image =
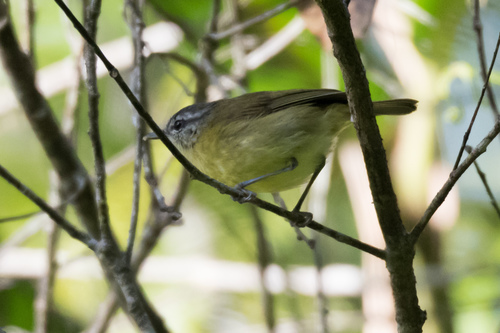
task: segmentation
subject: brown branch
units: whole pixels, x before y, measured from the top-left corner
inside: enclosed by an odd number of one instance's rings
[[[403,226],[396,198],[389,173],[385,152],[375,118],[365,71],[350,27],[350,17],[345,4],[342,0],[317,0],[325,18],[326,23],[333,46],[333,52],[338,61],[344,79],[349,106],[363,154],[375,207],[380,226],[386,243],[386,265],[390,274],[396,309],[396,319],[400,333],[421,332],[426,318],[425,312],[420,309],[417,296],[415,275],[412,266],[414,254],[414,244],[408,241],[407,232]]]
[[[156,331],[167,332],[162,326],[161,319],[154,316],[131,273],[129,268],[123,265],[121,254],[115,242],[97,242],[101,237],[98,224],[96,203],[94,199],[94,191],[87,172],[82,165],[69,141],[63,136],[47,102],[37,89],[35,85],[33,68],[27,56],[20,50],[19,45],[14,35],[6,4],[3,0],[0,3],[0,53],[4,67],[15,90],[19,101],[22,106],[33,129],[46,152],[56,172],[61,180],[61,191],[65,196],[70,197],[74,196],[73,203],[79,218],[87,228],[93,237],[79,231],[73,227],[40,199],[21,187],[15,186],[25,194],[30,194],[30,199],[36,203],[64,228],[71,236],[85,243],[94,250],[110,282],[119,286],[119,292],[127,302],[127,309],[142,331],[152,331],[153,327],[150,323],[149,318],[155,318]],[[14,182],[13,178],[4,172],[3,176]]]
[[[451,173],[449,178],[434,198],[423,215],[418,223],[411,232],[411,239],[414,244],[418,239],[428,223],[430,219],[444,201],[455,184],[462,175],[479,156],[485,152],[487,147],[500,132],[500,117],[497,117],[497,120],[493,128],[483,140],[473,149],[465,160],[455,169]]]
[[[500,208],[498,204],[493,192],[490,187],[487,180],[486,175],[481,169],[477,161],[474,161],[474,165],[479,176],[488,195],[490,199],[490,203],[491,203],[499,218],[500,218]],[[468,146],[467,145],[466,150],[469,154],[470,154],[472,150],[472,147]]]
[[[68,221],[63,217],[54,209],[47,204],[43,199],[38,196],[29,188],[21,182],[0,164],[0,176],[13,186],[26,197],[38,206],[42,210],[47,213],[47,215],[63,229],[72,237],[78,240],[91,249],[95,249],[97,243],[95,239],[83,232],[78,230]]]
[[[129,28],[131,31],[134,48],[134,65],[131,76],[132,90],[144,106],[146,101],[145,94],[145,58],[143,54],[144,43],[142,37],[144,26],[142,19],[142,8],[143,4],[139,1],[127,0],[124,5],[126,10],[130,8],[130,16],[128,20]],[[140,184],[142,164],[142,157],[144,153],[144,145],[147,144],[143,139],[146,131],[145,124],[138,114],[134,113],[133,118],[133,122],[136,129],[136,154],[134,162],[133,183],[133,197],[131,219],[129,230],[129,236],[127,244],[126,256],[126,260],[129,264],[131,261],[137,226],[139,210],[140,190]]]
[[[37,136],[61,181],[61,189],[64,197],[72,197],[72,203],[80,220],[93,237],[99,239],[100,235],[97,220],[97,209],[94,199],[94,192],[89,176],[68,140],[64,136],[60,130],[52,110],[47,102],[36,87],[34,69],[28,56],[22,52],[15,37],[5,3],[0,0],[0,50],[0,55],[5,70],[14,88],[18,100],[34,132]]]
[[[500,114],[496,104],[494,93],[492,88],[487,81],[489,81],[488,77],[485,53],[484,41],[482,32],[483,30],[482,24],[480,16],[480,0],[474,0],[474,6],[473,27],[476,34],[477,47],[480,64],[482,78],[486,87],[487,94],[489,99],[492,110],[497,117]]]
[[[298,3],[298,0],[293,0],[288,2],[280,4],[274,8],[259,15],[244,22],[239,23],[224,31],[220,32],[212,32],[207,35],[208,38],[215,40],[220,40],[233,35],[241,32],[247,28],[251,26],[265,21],[285,11],[294,6]]]
[[[152,118],[146,111],[125,82],[117,69],[108,60],[95,42],[89,35],[73,14],[61,0],[54,0],[64,12],[82,36],[92,47],[94,51],[104,64],[108,70],[111,76],[116,82],[139,114],[164,145],[169,149],[172,154],[194,178],[217,189],[220,193],[229,195],[239,202],[248,202],[299,224],[304,223],[305,216],[299,212],[291,212],[259,199],[256,197],[248,198],[246,193],[236,188],[230,187],[204,174],[182,155]],[[332,229],[326,227],[314,221],[312,221],[306,226],[338,241],[349,245],[364,251],[385,260],[386,255],[385,251],[376,248]]]
[[[35,313],[36,326],[35,333],[42,333],[49,332],[49,320],[53,303],[53,294],[57,265],[55,256],[57,247],[59,243],[58,241],[60,233],[60,229],[56,223],[51,223],[47,236],[47,258],[46,256],[47,269],[43,276],[39,279],[37,287],[37,296],[35,301],[36,315]]]
[[[268,288],[266,282],[265,273],[267,268],[272,262],[272,253],[269,242],[267,241],[263,224],[256,206],[250,206],[250,211],[253,219],[257,246],[257,258],[262,297],[263,311],[268,332],[274,332],[276,323],[275,308],[275,304],[274,297]]]
[[[58,227],[57,223],[51,222],[47,231],[47,245],[45,261],[46,263],[46,268],[37,284],[37,292],[35,302],[35,333],[44,333],[48,332],[50,315],[53,305],[53,292],[56,273],[58,266],[56,260],[56,254],[59,243],[59,238],[61,229]],[[50,189],[53,204],[60,204],[61,198],[59,191],[59,181],[53,171],[51,174],[51,191]],[[62,205],[58,208],[58,212],[63,216],[66,209],[66,205]]]
[[[184,172],[180,180],[172,205],[173,213],[162,211],[156,200],[152,200],[151,205],[150,213],[140,241],[132,259],[132,269],[135,275],[139,270],[141,265],[156,245],[164,229],[179,219],[180,215],[176,213],[180,208],[180,206],[187,192],[188,185],[190,180],[187,172]],[[117,305],[119,300],[115,295],[112,291],[100,308],[99,315],[86,333],[100,333],[105,332],[113,315],[118,309]]]
[[[489,86],[489,79],[493,70],[496,59],[500,45],[500,34],[499,34],[497,42],[493,56],[488,73],[486,75],[481,93],[477,103],[477,105],[472,117],[468,128],[464,134],[463,140],[453,169],[454,171],[458,167],[465,149],[467,145],[467,142],[480,107],[486,91]],[[497,115],[498,117],[498,112]]]
[[[91,47],[87,43],[84,48],[84,54],[87,77],[86,81],[88,97],[89,135],[93,150],[95,173],[96,199],[101,236],[106,242],[114,242],[112,233],[110,227],[110,221],[109,212],[106,194],[106,181],[105,162],[99,128],[99,100],[100,96],[97,86],[96,62],[97,58]],[[97,22],[100,14],[101,6],[101,0],[91,1],[85,12],[85,27],[89,35],[94,40],[97,33]]]
[[[171,52],[167,53],[155,53],[154,56],[159,56],[160,58],[171,59],[187,67],[192,71],[196,78],[196,91],[194,95],[194,99],[195,103],[199,103],[206,102],[207,98],[206,93],[206,88],[208,87],[209,81],[208,75],[200,66],[188,59],[176,53]]]

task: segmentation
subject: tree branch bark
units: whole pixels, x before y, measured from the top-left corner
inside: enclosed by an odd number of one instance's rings
[[[361,145],[377,216],[386,242],[386,265],[390,274],[396,309],[396,318],[399,333],[421,332],[426,318],[425,312],[420,309],[416,291],[416,281],[412,265],[414,256],[414,247],[403,225],[389,173],[385,151],[375,118],[365,71],[350,27],[350,17],[346,6],[342,0],[316,0],[323,13],[333,47],[333,52],[339,63],[345,83],[349,106],[356,131]]]

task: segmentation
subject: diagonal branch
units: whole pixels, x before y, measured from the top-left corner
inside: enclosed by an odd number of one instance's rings
[[[233,26],[225,31],[219,32],[213,32],[208,34],[207,37],[214,40],[220,40],[233,35],[240,32],[253,25],[260,23],[269,19],[296,5],[298,2],[298,0],[291,0],[293,1],[286,2],[279,5],[274,8],[259,15],[246,21]]]
[[[472,117],[468,128],[464,134],[463,141],[458,154],[453,170],[457,168],[459,164],[467,144],[468,139],[472,130],[472,127],[474,123],[486,91],[488,90],[489,84],[489,79],[495,64],[498,51],[500,44],[500,35],[499,33],[496,46],[490,66],[489,70],[484,79],[484,83],[481,92],[477,105]]]
[[[94,199],[94,192],[90,178],[70,143],[64,136],[61,131],[50,107],[35,85],[35,73],[31,62],[28,56],[22,52],[14,34],[6,6],[4,2],[0,0],[0,55],[5,70],[11,82],[21,106],[33,130],[37,136],[61,181],[61,190],[64,196],[72,198],[72,203],[80,220],[93,237],[99,239],[100,234],[97,222],[97,209]]]
[[[87,234],[76,229],[72,224],[59,214],[56,210],[51,207],[41,198],[35,194],[32,190],[22,183],[6,169],[0,164],[0,177],[4,178],[8,182],[20,192],[38,206],[42,210],[47,213],[47,215],[63,229],[72,237],[82,242],[91,249],[95,249],[97,241]]]
[[[151,116],[144,108],[125,82],[119,72],[109,61],[102,52],[99,47],[87,32],[62,0],[53,0],[59,5],[82,36],[93,49],[96,54],[102,61],[108,70],[111,76],[117,83],[138,113],[157,136],[160,141],[169,149],[172,154],[194,178],[217,189],[220,193],[229,195],[239,201],[251,203],[263,209],[267,210],[287,219],[299,224],[304,223],[305,216],[299,212],[291,212],[259,199],[256,197],[247,198],[247,194],[236,188],[230,187],[206,175],[196,168],[190,161],[185,158],[167,137]],[[335,239],[340,242],[347,244],[383,259],[387,254],[383,251],[346,235],[324,226],[312,220],[307,226],[308,227],[330,237]]]
[[[492,110],[496,116],[500,114],[496,104],[494,93],[492,87],[488,84],[489,76],[486,69],[487,67],[486,62],[484,42],[483,33],[483,29],[481,20],[480,15],[480,0],[474,0],[474,6],[473,27],[476,34],[476,39],[481,71],[481,75],[486,86],[487,93],[490,103]]]
[[[479,176],[481,180],[490,199],[490,203],[491,203],[498,216],[499,218],[500,216],[500,208],[498,204],[494,194],[490,187],[486,177],[486,175],[481,169],[478,162],[474,160],[474,165]],[[466,151],[470,154],[472,150],[471,146],[466,146]]]
[[[500,134],[500,117],[498,117],[493,129],[483,139],[470,153],[466,159],[455,169],[451,173],[449,178],[438,193],[436,195],[418,223],[410,233],[412,242],[415,244],[428,223],[430,219],[446,198],[448,194],[461,176],[479,156],[485,152],[488,145],[492,142],[494,138]]]

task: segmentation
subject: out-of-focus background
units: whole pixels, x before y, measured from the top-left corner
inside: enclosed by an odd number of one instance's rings
[[[181,207],[183,217],[180,224],[169,226],[139,273],[139,280],[152,303],[174,332],[396,332],[391,291],[383,262],[334,240],[304,231],[309,238],[317,239],[317,256],[297,236],[288,223],[270,213],[257,211],[264,232],[255,227],[257,218],[248,205],[239,205],[210,187],[194,181]],[[451,171],[483,86],[476,33],[473,27],[474,5],[471,1],[379,0],[374,4],[369,1],[351,1],[352,23],[370,84],[373,100],[407,97],[419,100],[419,111],[407,116],[378,118],[403,219],[409,229],[417,222]],[[424,332],[497,332],[500,328],[500,216],[496,213],[475,168],[469,169],[438,211],[418,244],[415,265],[421,307],[429,313]],[[288,9],[221,42],[214,55],[220,85],[209,88],[209,98],[220,98],[223,89],[235,96],[244,92],[324,87],[343,89],[342,77],[333,57],[319,8],[308,6]],[[61,120],[66,109],[76,112],[74,141],[81,159],[89,170],[93,170],[84,85],[79,85],[77,60],[82,42],[53,0],[35,0],[34,56],[39,87]],[[343,132],[307,203],[317,222],[382,248],[383,244],[374,212],[364,166],[353,127]],[[37,281],[46,271],[47,230],[52,222],[42,214],[0,224],[0,325],[7,333],[34,331]],[[122,245],[126,242],[131,211],[134,146],[133,109],[112,79],[101,68],[99,81],[101,114],[100,121],[108,173],[108,193],[112,225]],[[81,332],[94,322],[108,291],[98,263],[89,250],[63,233],[57,248],[57,268],[50,332]],[[146,53],[174,52],[194,62],[199,62],[199,41],[207,32],[213,2],[204,0],[168,1],[148,0],[144,8]],[[50,199],[51,166],[18,106],[4,71],[0,71],[0,162],[43,198]],[[192,103],[196,78],[189,68],[171,60],[151,54],[146,67],[148,106],[155,120],[162,125],[179,109]],[[132,46],[121,0],[103,1],[97,41],[111,61],[128,80],[132,63]],[[283,3],[277,0],[229,1],[223,1],[219,31],[259,15]],[[486,63],[489,67],[500,29],[500,1],[485,0],[480,2]],[[159,142],[153,144],[154,165],[163,172],[161,189],[168,201],[174,194],[182,169]],[[36,207],[4,181],[0,179],[0,219],[35,212]],[[497,138],[478,162],[495,196],[500,198],[500,142]],[[468,142],[475,146],[491,128],[496,117],[485,97]],[[19,39],[27,46],[26,1],[10,1],[10,9]],[[132,332],[136,330],[121,311],[111,321],[108,332]],[[259,270],[257,234],[265,237],[269,264]],[[138,235],[146,217],[149,202],[147,184],[143,183]],[[495,96],[500,96],[500,64],[495,65],[490,80]],[[283,200],[291,207],[300,196],[300,188],[282,193]],[[68,5],[81,18],[81,1],[67,0]],[[67,210],[68,219],[76,222],[73,210]],[[263,199],[273,201],[272,195],[262,195]]]

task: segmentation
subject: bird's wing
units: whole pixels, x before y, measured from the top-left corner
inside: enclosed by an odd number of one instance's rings
[[[270,99],[269,106],[273,113],[274,112],[280,111],[289,107],[293,106],[306,104],[321,105],[328,105],[338,103],[343,104],[347,104],[347,97],[345,93],[341,91],[329,89],[316,89],[312,90],[293,90],[281,92],[277,92],[277,94]]]
[[[262,117],[272,113],[278,112],[294,106],[307,104],[320,106],[323,105],[328,105],[336,103],[347,104],[347,98],[345,93],[337,90],[327,89],[298,90],[290,90],[266,92],[258,92],[246,94],[235,98],[218,101],[221,103],[218,111],[224,113],[224,118],[229,121]]]

